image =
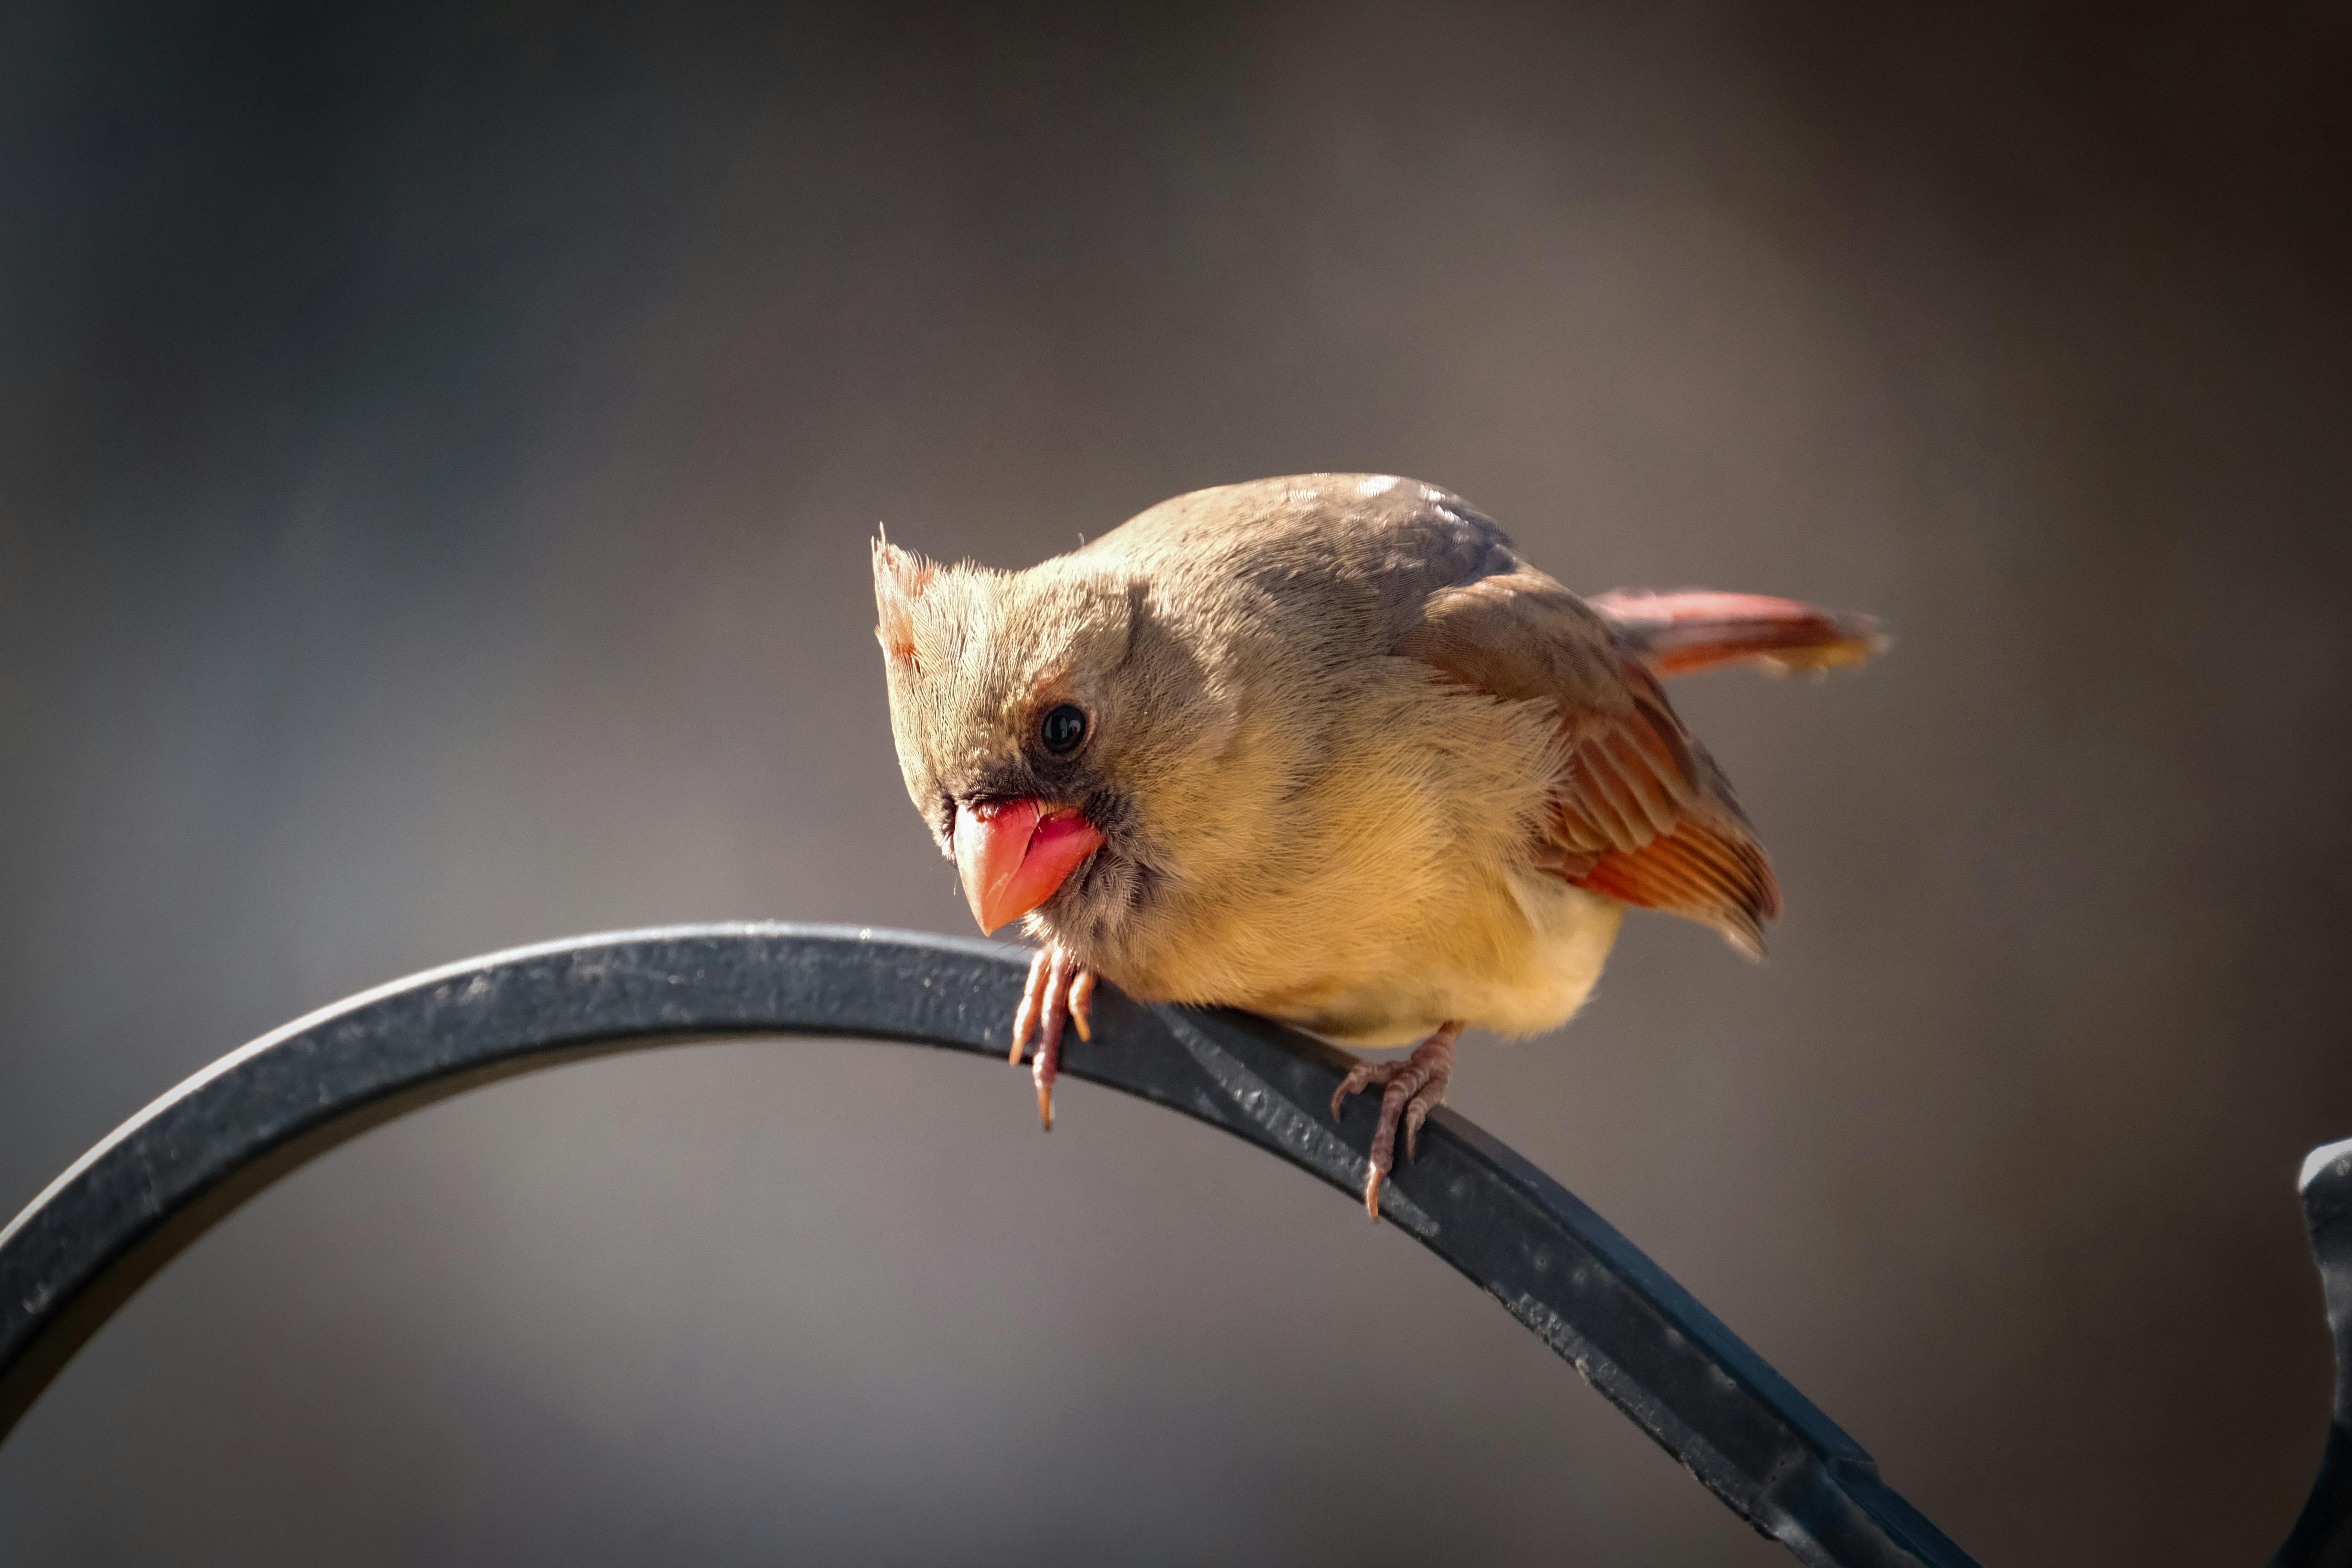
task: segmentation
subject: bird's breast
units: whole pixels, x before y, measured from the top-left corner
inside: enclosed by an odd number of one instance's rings
[[[1510,907],[1465,910],[1453,929],[1408,934],[1395,962],[1352,974],[1323,973],[1296,995],[1270,1000],[1269,1014],[1354,1047],[1372,1049],[1414,1044],[1447,1021],[1458,1021],[1513,1037],[1542,1033],[1563,1024],[1581,1007],[1600,977],[1622,921],[1622,905],[1538,872],[1517,879]]]
[[[1556,713],[1544,704],[1501,702],[1433,684],[1426,668],[1402,659],[1365,661],[1349,685],[1319,694],[1328,723],[1314,764],[1235,778],[1194,797],[1210,802],[1213,823],[1179,824],[1164,893],[1090,961],[1121,988],[1146,998],[1237,1006],[1284,1019],[1351,1044],[1372,1047],[1412,1043],[1451,1019],[1519,1036],[1557,1026],[1584,1001],[1613,942],[1622,906],[1569,885],[1535,866],[1559,767]]]

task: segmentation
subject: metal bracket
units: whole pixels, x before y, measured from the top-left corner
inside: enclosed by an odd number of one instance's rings
[[[569,1061],[711,1036],[773,1035],[891,1040],[1003,1056],[1026,956],[996,944],[920,934],[783,924],[736,924],[586,937],[470,960],[379,988],[302,1018],[226,1057],[147,1108],[62,1174],[0,1234],[0,1436],[5,1436],[66,1362],[143,1282],[216,1222],[272,1182],[374,1125],[486,1083]],[[1469,1121],[1441,1108],[1425,1128],[1419,1159],[1394,1174],[1382,1201],[1387,1216],[1496,1299],[1742,1519],[1819,1568],[1967,1568],[1972,1561],[1882,1480],[1867,1453],[1643,1254],[1565,1189]],[[1360,1100],[1334,1124],[1327,1104],[1351,1058],[1328,1045],[1246,1014],[1138,1005],[1105,987],[1096,1001],[1094,1041],[1066,1044],[1064,1071],[1175,1109],[1257,1145],[1354,1196],[1365,1177],[1372,1111]],[[2304,1187],[2339,1347],[2337,1412],[2320,1482],[2277,1567],[2352,1563],[2352,1142],[2315,1153]]]
[[[2303,1205],[2335,1342],[2336,1382],[2333,1415],[2317,1481],[2285,1544],[2273,1561],[2273,1568],[2352,1568],[2352,1140],[2315,1148],[2305,1160],[2300,1180]]]

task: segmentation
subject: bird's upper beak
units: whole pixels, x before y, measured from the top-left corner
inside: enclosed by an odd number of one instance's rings
[[[1007,803],[957,805],[953,834],[954,857],[971,908],[984,935],[1045,903],[1079,865],[1105,842],[1104,835],[1076,810],[1028,798]]]

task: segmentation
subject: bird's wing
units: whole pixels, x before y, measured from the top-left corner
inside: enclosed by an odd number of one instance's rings
[[[1763,924],[1780,912],[1780,896],[1772,870],[1720,772],[1678,718],[1642,655],[1581,599],[1540,573],[1523,568],[1432,594],[1420,621],[1400,642],[1397,651],[1427,663],[1446,678],[1501,699],[1549,700],[1559,708],[1563,756],[1546,858],[1561,877],[1592,891],[1711,924],[1750,955],[1761,955]]]

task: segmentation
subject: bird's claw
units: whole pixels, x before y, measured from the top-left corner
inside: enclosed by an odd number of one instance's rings
[[[1041,1123],[1049,1131],[1053,1124],[1053,1085],[1058,1074],[1061,1037],[1066,1024],[1075,1024],[1081,1040],[1091,1042],[1090,1007],[1097,976],[1058,945],[1041,950],[1033,959],[1014,1022],[1009,1062],[1018,1066],[1034,1032],[1039,1040],[1033,1065]]]
[[[1384,1089],[1369,1157],[1369,1170],[1363,1194],[1366,1211],[1376,1223],[1379,1217],[1379,1194],[1383,1177],[1392,1169],[1395,1137],[1402,1121],[1408,1159],[1417,1158],[1417,1136],[1431,1110],[1442,1102],[1451,1077],[1454,1042],[1465,1026],[1450,1021],[1416,1047],[1408,1058],[1400,1060],[1356,1063],[1336,1089],[1330,1104],[1333,1120],[1339,1121],[1346,1099],[1377,1083]]]

